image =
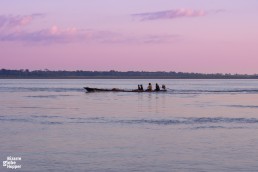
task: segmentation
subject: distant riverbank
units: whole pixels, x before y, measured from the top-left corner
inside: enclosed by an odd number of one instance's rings
[[[258,78],[180,78],[164,77],[0,77],[0,79],[193,79],[197,80],[208,79],[214,80],[219,79],[241,79],[245,80],[250,79],[258,79]]]
[[[24,70],[16,70],[0,69],[0,79],[258,79],[258,74],[249,75],[245,74],[223,74],[219,73],[213,74],[195,73],[175,72],[165,72],[159,71],[155,72],[137,71],[129,71],[125,72],[110,70],[112,71],[78,71],[80,70],[74,71],[57,71],[43,70],[39,70],[29,71],[28,69]]]

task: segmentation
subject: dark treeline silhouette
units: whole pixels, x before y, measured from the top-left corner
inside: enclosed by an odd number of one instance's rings
[[[84,71],[80,70],[74,71],[60,71],[40,70],[36,70],[30,71],[27,69],[16,70],[0,69],[0,78],[4,79],[13,78],[25,78],[23,79],[29,78],[33,79],[40,78],[44,79],[53,78],[76,79],[84,78],[87,79],[258,79],[258,75],[235,74],[223,74],[219,73],[215,74],[189,73],[179,72],[167,72],[159,71],[155,72],[139,71],[131,71],[123,72],[111,70],[109,71]]]

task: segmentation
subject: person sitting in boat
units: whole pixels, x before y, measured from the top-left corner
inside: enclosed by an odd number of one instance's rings
[[[157,82],[156,85],[155,91],[160,91],[160,88]]]
[[[131,90],[134,92],[138,92],[141,91],[141,87],[138,83],[138,88],[136,89]]]
[[[143,91],[144,91],[143,86],[144,85],[140,85],[140,90]]]
[[[166,90],[166,88],[165,84],[162,84],[162,89],[165,90]]]
[[[146,90],[147,91],[152,91],[152,86],[150,82]]]
[[[138,88],[139,91],[144,91],[143,86],[144,85],[139,85]]]

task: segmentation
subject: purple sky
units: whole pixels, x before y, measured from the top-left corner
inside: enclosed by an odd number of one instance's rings
[[[72,0],[64,0],[60,1],[46,0],[42,1],[30,0],[23,1],[17,0],[1,0],[0,5],[0,68],[13,69],[22,69],[79,70],[117,70],[126,71],[131,70],[144,71],[171,71],[217,73],[244,73],[251,74],[258,73],[258,0],[252,0],[172,0]]]

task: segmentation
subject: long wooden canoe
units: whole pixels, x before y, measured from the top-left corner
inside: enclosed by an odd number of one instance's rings
[[[94,88],[88,87],[84,87],[84,89],[88,92],[165,92],[168,90],[164,90],[156,91],[157,90],[149,91],[133,90],[128,90],[115,88],[109,89]]]

